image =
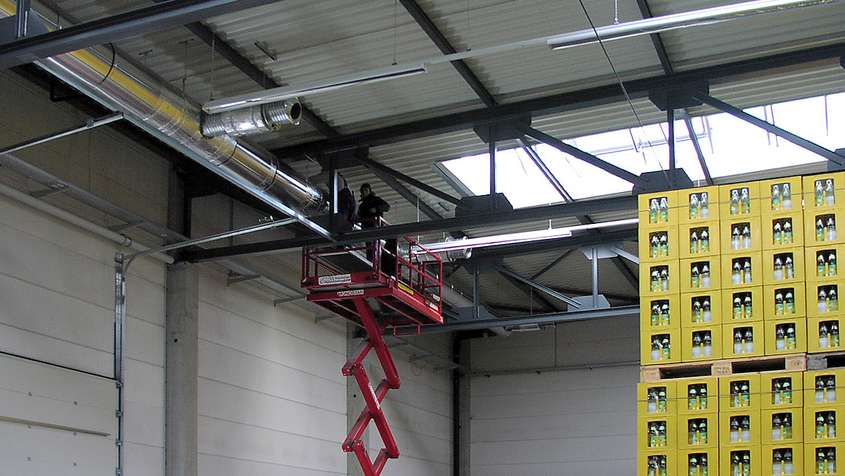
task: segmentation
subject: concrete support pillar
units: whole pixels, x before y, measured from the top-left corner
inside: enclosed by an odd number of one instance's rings
[[[166,424],[165,455],[165,476],[197,476],[198,472],[197,460],[198,364],[198,317],[199,285],[198,272],[195,265],[182,263],[168,266],[166,282],[166,314],[165,411]]]

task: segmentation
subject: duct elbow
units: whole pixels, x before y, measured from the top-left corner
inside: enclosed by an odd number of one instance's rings
[[[202,135],[208,138],[218,137],[224,135],[236,137],[254,134],[271,132],[286,126],[298,126],[301,121],[303,109],[301,103],[295,99],[254,106],[241,109],[203,116],[201,127]]]

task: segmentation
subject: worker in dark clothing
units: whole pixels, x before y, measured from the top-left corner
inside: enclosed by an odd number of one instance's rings
[[[343,186],[337,193],[337,207],[338,213],[342,219],[340,226],[340,231],[349,231],[352,227],[354,223],[356,215],[357,205],[354,194],[349,187],[348,183],[344,177],[343,180]]]
[[[374,228],[379,226],[384,213],[390,210],[390,205],[374,193],[369,183],[365,183],[360,186],[361,202],[358,209],[358,215],[363,229]],[[389,275],[393,275],[395,273],[397,245],[397,239],[387,239],[381,254],[381,271]],[[367,250],[367,258],[373,260],[376,242],[368,243]]]
[[[361,200],[358,213],[362,228],[373,228],[378,226],[383,216],[390,208],[389,204],[374,193],[369,183],[365,183],[360,186]]]

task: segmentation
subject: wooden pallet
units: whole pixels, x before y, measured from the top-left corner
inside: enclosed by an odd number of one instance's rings
[[[640,381],[645,383],[678,378],[712,376],[726,376],[743,373],[769,371],[803,371],[808,369],[808,358],[806,353],[789,355],[756,357],[737,359],[727,359],[708,361],[646,366],[641,366]]]
[[[809,354],[808,357],[807,370],[820,370],[832,368],[838,368],[845,367],[845,352],[833,352],[829,353]]]

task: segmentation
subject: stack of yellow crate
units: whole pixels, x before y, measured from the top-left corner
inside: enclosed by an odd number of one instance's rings
[[[673,363],[681,361],[679,291],[680,274],[679,269],[678,214],[677,192],[671,191],[639,197],[639,247],[640,269],[641,325],[641,359],[643,364]]]
[[[781,476],[779,475],[802,475],[804,450],[802,443],[804,439],[803,404],[803,372],[765,372],[760,374],[761,402],[761,462],[764,475]]]
[[[845,418],[845,396],[842,392],[845,381],[845,369],[830,369],[824,370],[808,371],[804,373],[804,443],[805,475],[838,475],[845,474],[845,468],[840,469],[840,463],[845,453],[845,431],[841,418]]]
[[[681,379],[675,380],[678,397],[678,462],[680,466],[677,474],[696,476],[713,475],[718,475],[720,430],[718,423],[718,410],[719,406],[718,391],[718,381],[716,377],[702,377]]]
[[[721,240],[719,222],[720,204],[717,199],[717,187],[706,187],[678,191],[679,209],[679,240],[681,244],[679,267],[680,271],[681,343],[681,361],[687,362],[718,359],[722,358],[721,312],[720,313],[722,283],[720,261]]]
[[[763,298],[765,355],[771,355],[803,353],[807,351],[806,312],[804,256],[803,216],[801,199],[802,181],[801,176],[761,181],[761,216],[763,259]]]
[[[719,186],[719,198],[721,210],[720,223],[722,244],[721,251],[721,266],[723,278],[722,316],[723,354],[727,358],[764,356],[762,294],[763,290],[762,261],[761,201],[759,182],[750,182]]]
[[[828,352],[842,349],[839,332],[843,313],[838,301],[839,293],[845,283],[838,272],[837,260],[844,249],[843,233],[837,229],[845,209],[845,172],[804,177],[804,212],[805,232],[806,290],[808,326],[808,352]]]

